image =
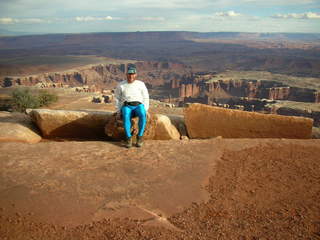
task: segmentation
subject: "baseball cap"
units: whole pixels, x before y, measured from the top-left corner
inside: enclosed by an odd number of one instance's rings
[[[133,74],[137,73],[136,68],[133,66],[128,66],[127,73],[129,74]]]

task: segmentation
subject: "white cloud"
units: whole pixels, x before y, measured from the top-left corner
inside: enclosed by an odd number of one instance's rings
[[[75,18],[76,21],[81,22],[97,21],[99,21],[111,20],[116,19],[110,16],[102,17],[94,17],[90,16],[82,17],[83,16],[79,17],[79,16]]]
[[[27,24],[28,29],[45,31],[62,31],[66,32],[89,31],[102,31],[173,30],[208,31],[298,31],[319,32],[319,23],[320,15],[319,8],[320,0],[201,0],[197,1],[191,0],[123,0],[119,1],[83,0],[78,0],[76,5],[72,0],[58,0],[54,1],[42,0],[0,0],[0,26],[7,24],[7,28],[27,29],[22,23]],[[291,9],[289,14],[275,11],[280,9]],[[43,23],[55,23],[50,26]],[[273,16],[274,13],[282,13]]]
[[[30,24],[37,23],[49,23],[52,21],[36,18],[26,18],[22,19],[12,18],[0,18],[0,24],[7,24],[24,23]]]
[[[297,7],[301,6],[305,9],[311,9],[303,11],[309,11],[317,7],[318,9],[320,0],[242,0],[199,0],[195,2],[194,0],[169,0],[165,1],[161,0],[131,0],[111,1],[93,0],[89,1],[85,0],[79,0],[75,3],[71,0],[57,0],[53,1],[45,0],[0,0],[0,16],[15,17],[13,16],[26,17],[41,17],[46,18],[47,16],[66,17],[87,16],[116,15],[122,16],[127,15],[135,15],[131,12],[138,12],[142,14],[146,11],[152,11],[152,12],[169,10],[171,16],[175,16],[174,10],[179,14],[179,11],[184,13],[187,11],[201,11],[204,13],[211,9],[217,9],[214,11],[224,11],[224,9],[235,9],[243,11],[244,8],[249,7],[250,9],[257,8],[256,12],[264,11],[263,7],[276,7],[281,6],[285,8],[288,7]]]
[[[94,17],[86,16],[88,17],[76,17],[75,20],[81,22],[94,21],[97,19]]]
[[[214,16],[223,17],[237,17],[242,15],[239,13],[234,12],[236,11],[229,11],[227,12],[218,12],[214,13]]]
[[[18,22],[27,23],[45,23],[49,21],[37,18],[26,18],[28,19],[23,19],[17,20]]]
[[[205,8],[213,5],[211,1],[209,0],[198,0],[195,4],[194,0],[170,0],[166,1],[160,0],[133,0],[111,1],[107,1],[104,3],[100,3],[104,1],[98,0],[94,0],[92,1],[96,1],[96,5],[100,5],[103,4],[109,8],[116,9],[120,9],[124,7],[129,9],[136,8],[134,9],[148,8],[169,9],[188,8],[190,9]],[[222,1],[226,1],[224,0],[215,0],[219,2]]]
[[[165,18],[161,17],[141,17],[143,18],[138,18],[139,20],[148,21],[165,21]]]
[[[291,19],[320,19],[320,14],[318,13],[309,12],[305,13],[296,13],[282,14],[278,14],[271,16],[274,18]]]
[[[0,18],[0,24],[14,24],[16,22],[15,19],[9,18]]]

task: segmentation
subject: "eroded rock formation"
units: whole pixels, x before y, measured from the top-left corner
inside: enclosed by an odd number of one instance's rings
[[[258,98],[262,99],[279,100],[287,100],[305,102],[312,102],[316,103],[320,102],[319,92],[313,89],[293,87],[288,86],[279,82],[274,81],[245,79],[239,80],[223,80],[214,74],[196,74],[190,78],[171,81],[171,88],[179,88],[179,98],[195,98],[209,96],[208,100],[212,99],[236,97]],[[206,104],[211,104],[209,100]]]
[[[26,76],[4,77],[0,80],[0,86],[7,87],[19,85],[30,86],[36,85],[40,87],[74,87],[88,85],[91,92],[105,88],[112,88],[116,86],[118,82],[125,79],[125,72],[128,64],[100,64],[98,65],[89,65],[87,66],[60,72],[45,73]],[[177,79],[180,75],[189,74],[191,70],[190,68],[182,64],[165,62],[134,62],[137,67],[139,78],[143,79],[149,87],[160,85],[169,84],[172,79]]]

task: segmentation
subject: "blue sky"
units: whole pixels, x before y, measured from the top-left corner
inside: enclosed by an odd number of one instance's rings
[[[137,31],[187,31],[210,32],[227,31],[240,32],[291,32],[320,33],[320,0],[196,0],[134,0],[90,0],[76,0],[0,0],[0,29],[12,31],[39,33],[68,33],[91,32],[114,32]]]

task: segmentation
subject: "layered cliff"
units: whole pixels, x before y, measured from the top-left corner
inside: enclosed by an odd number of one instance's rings
[[[59,72],[54,72],[24,76],[7,76],[0,79],[0,86],[5,87],[20,85],[30,86],[37,85],[47,87],[73,87],[86,85],[93,89],[112,88],[121,80],[125,79],[125,73],[127,64],[100,64],[96,65],[89,65],[82,67]],[[188,67],[182,64],[166,62],[154,62],[149,61],[145,62],[134,62],[137,67],[139,78],[143,79],[150,87],[159,85],[163,85],[170,82],[172,79],[176,79],[181,75],[190,73],[191,69]]]
[[[186,79],[179,81],[171,81],[171,88],[179,88],[179,97],[182,98],[197,97],[206,95],[216,99],[221,98],[240,97],[253,98],[277,100],[286,100],[302,102],[311,102],[316,103],[320,102],[320,93],[314,89],[295,87],[291,87],[285,84],[276,81],[264,80],[258,80],[246,79],[236,80],[228,79],[230,80],[220,79],[216,75],[211,75],[211,79],[209,81],[207,75],[197,75],[192,78]]]
[[[70,86],[72,87],[84,85],[102,85],[114,82],[121,78],[125,68],[120,65],[116,65],[110,64],[106,65],[100,64],[101,65],[87,66],[83,67],[60,72],[54,72],[23,76],[10,77],[10,76],[4,78],[0,80],[1,87],[7,87],[19,85],[30,86],[37,85],[48,87],[66,87]]]

